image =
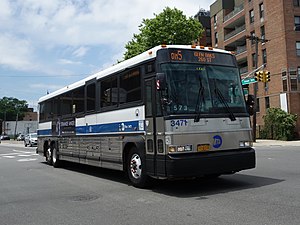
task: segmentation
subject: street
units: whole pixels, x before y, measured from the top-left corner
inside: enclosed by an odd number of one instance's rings
[[[54,168],[46,164],[44,158],[35,154],[35,147],[24,147],[20,145],[6,145],[2,143],[0,147],[0,225],[50,225],[80,224],[84,225],[93,224],[167,224],[171,225],[176,224],[256,224],[282,224],[296,225],[300,224],[300,166],[300,148],[296,146],[261,146],[255,147],[257,156],[257,165],[255,169],[241,172],[233,175],[222,176],[217,179],[206,179],[171,181],[157,181],[152,189],[139,189],[132,187],[121,172],[74,164],[66,163],[63,168]]]

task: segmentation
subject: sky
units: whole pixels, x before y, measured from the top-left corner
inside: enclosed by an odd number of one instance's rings
[[[125,0],[6,0],[0,0],[0,97],[14,97],[28,102],[29,106],[36,109],[38,99],[43,96],[65,86],[75,82],[111,66],[123,58],[126,43],[132,39],[134,33],[138,33],[138,27],[144,18],[154,18],[154,14],[160,14],[165,7],[177,8],[189,17],[193,16],[202,8],[208,10],[214,0]]]

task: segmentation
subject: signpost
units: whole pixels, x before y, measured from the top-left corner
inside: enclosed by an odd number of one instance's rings
[[[242,81],[242,85],[248,85],[246,84],[256,83],[257,82],[256,78],[247,78],[243,80]]]

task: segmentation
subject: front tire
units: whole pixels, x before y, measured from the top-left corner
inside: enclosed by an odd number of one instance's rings
[[[150,178],[146,173],[146,164],[145,155],[135,147],[132,147],[129,152],[127,160],[127,170],[128,176],[133,186],[140,188],[144,188],[148,186],[149,184]]]

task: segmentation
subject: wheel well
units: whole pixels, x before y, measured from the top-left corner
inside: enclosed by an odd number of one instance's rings
[[[122,154],[123,162],[123,171],[127,172],[127,167],[126,169],[127,163],[127,158],[129,151],[132,147],[136,147],[136,144],[132,142],[127,142],[129,143],[126,143],[123,149],[123,156]]]

